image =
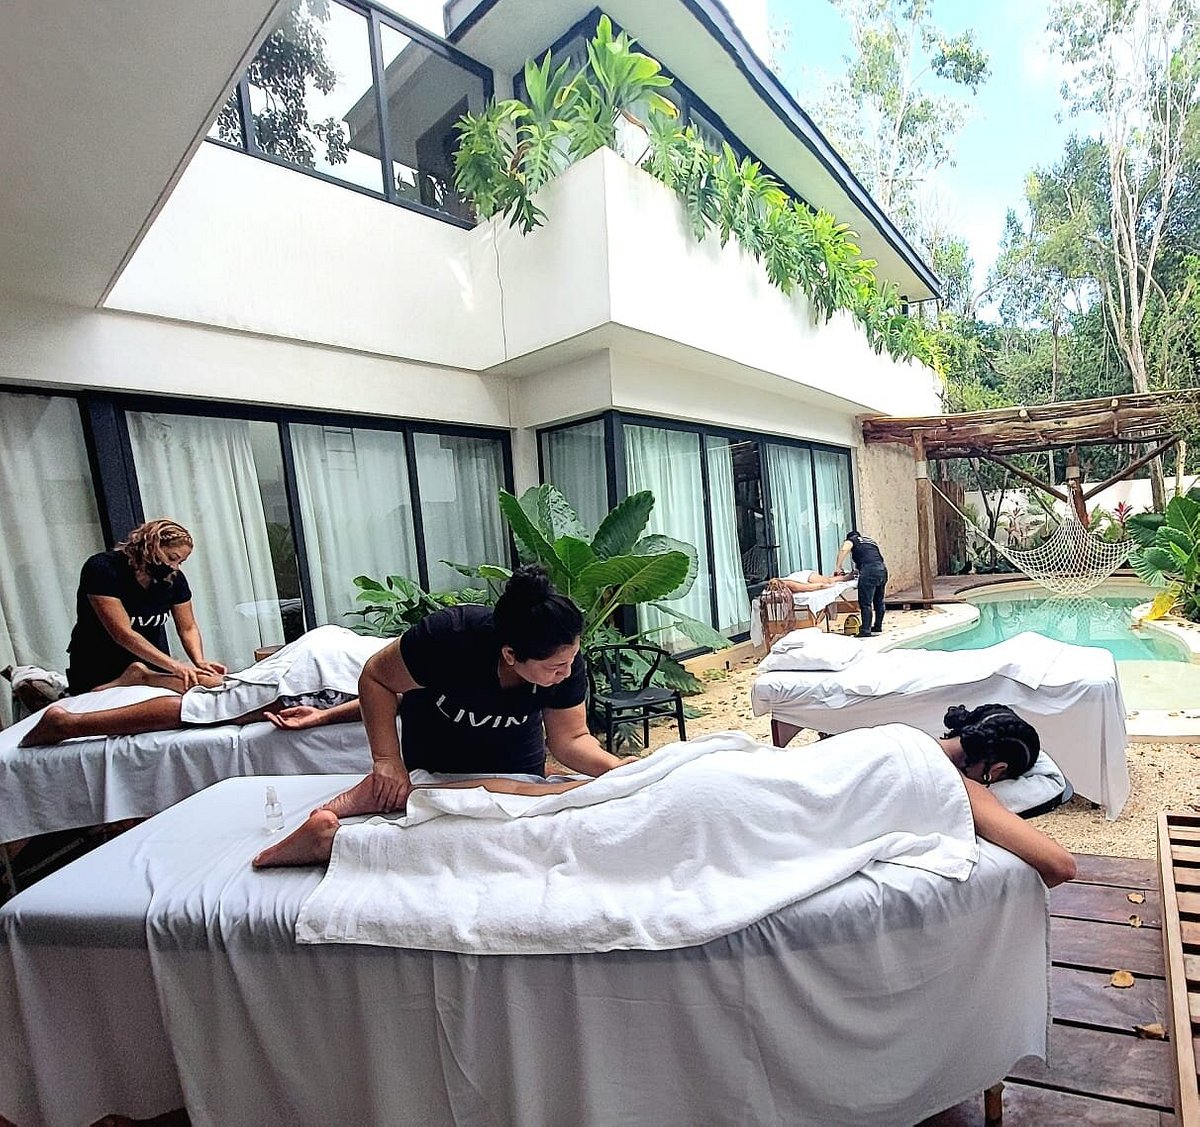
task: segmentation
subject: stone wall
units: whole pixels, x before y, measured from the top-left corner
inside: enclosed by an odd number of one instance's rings
[[[914,461],[909,447],[891,444],[860,445],[857,450],[857,500],[861,531],[874,537],[879,543],[889,570],[888,594],[920,586]],[[931,570],[935,573],[932,529],[929,540]]]

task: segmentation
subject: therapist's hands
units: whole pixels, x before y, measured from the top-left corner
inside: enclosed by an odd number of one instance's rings
[[[414,787],[403,763],[392,759],[381,759],[374,763],[371,778],[374,795],[380,812],[404,809],[409,795]]]
[[[223,678],[227,672],[227,667],[220,663],[205,660],[196,663],[196,669],[211,676]]]

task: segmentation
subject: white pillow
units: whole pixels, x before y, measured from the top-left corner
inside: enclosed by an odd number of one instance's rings
[[[1015,779],[1002,779],[992,784],[990,788],[993,795],[1010,811],[1019,814],[1042,804],[1062,794],[1066,786],[1066,780],[1056,763],[1043,749],[1029,772]]]
[[[790,632],[776,642],[759,666],[759,671],[841,671],[861,658],[864,652],[861,642],[856,639],[836,634],[827,633],[819,628],[805,628]]]

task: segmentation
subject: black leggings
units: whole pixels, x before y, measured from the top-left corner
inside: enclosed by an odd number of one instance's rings
[[[884,594],[888,576],[886,568],[871,568],[860,572],[857,585],[861,619],[860,637],[880,632],[882,628],[885,607]]]

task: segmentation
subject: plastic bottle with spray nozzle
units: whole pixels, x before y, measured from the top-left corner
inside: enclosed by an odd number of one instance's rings
[[[266,789],[265,812],[265,827],[268,832],[273,833],[281,830],[284,825],[284,816],[282,806],[279,800],[274,786],[268,785]]]

